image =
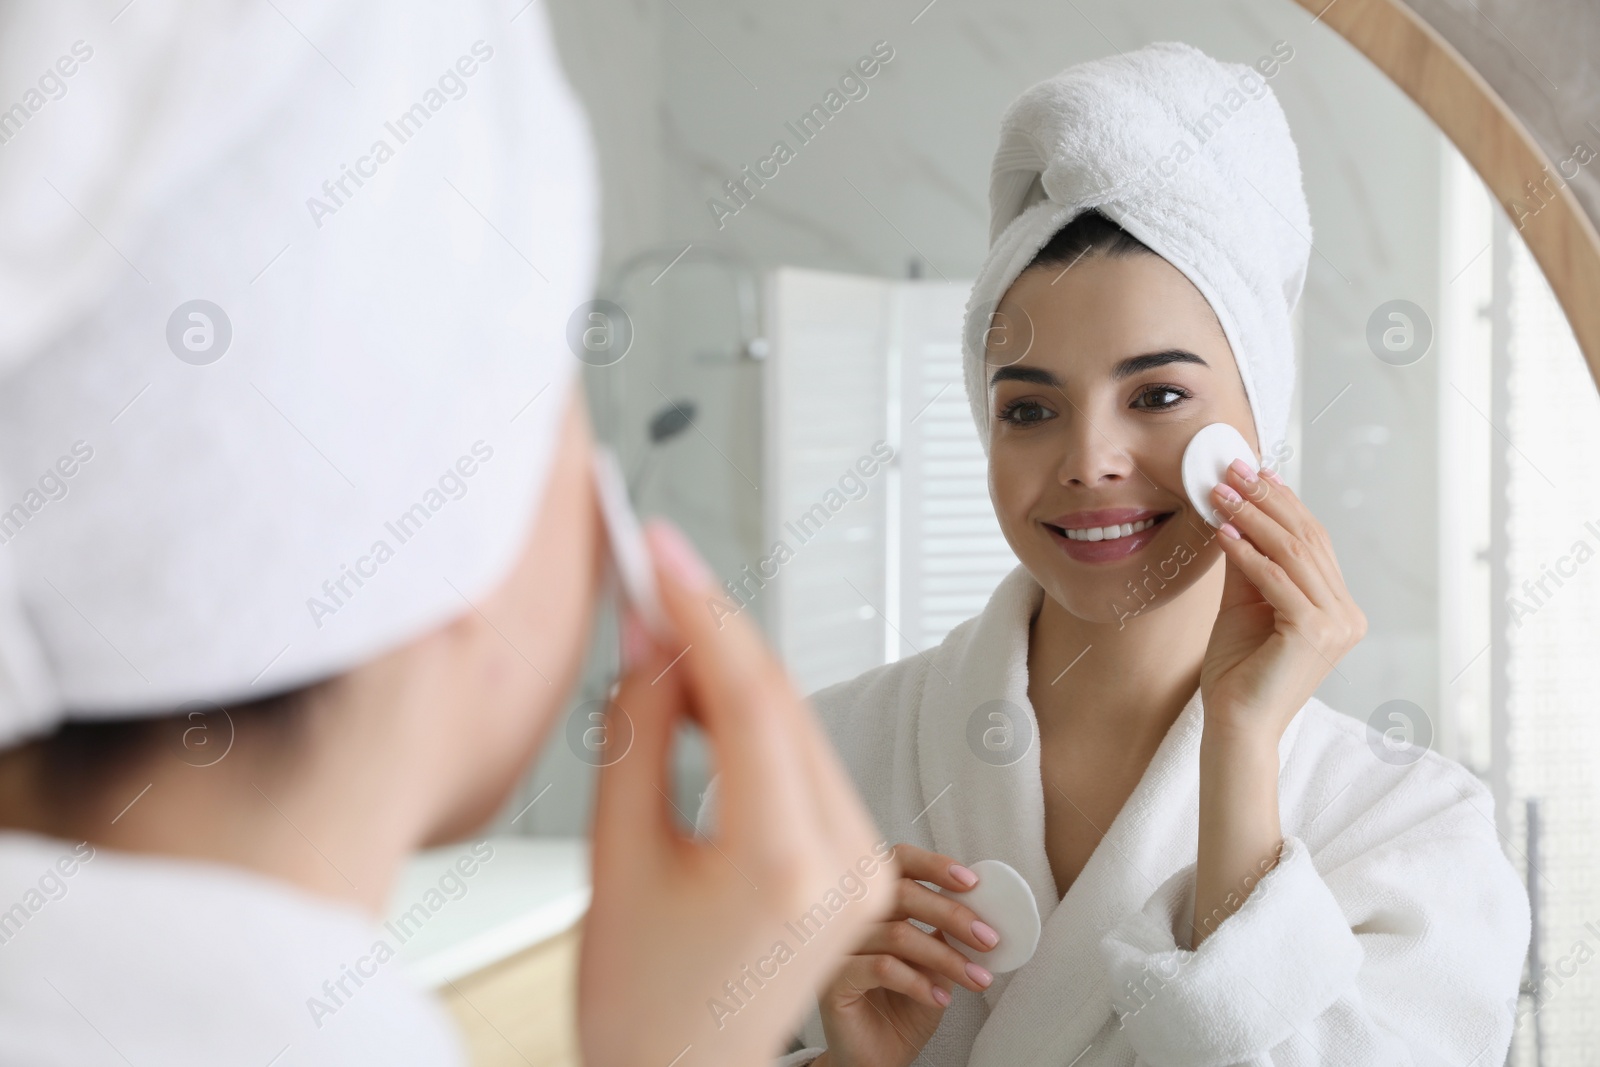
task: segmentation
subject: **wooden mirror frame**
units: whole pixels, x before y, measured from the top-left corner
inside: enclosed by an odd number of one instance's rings
[[[1566,315],[1595,382],[1600,389],[1600,235],[1564,180],[1553,192],[1546,183],[1556,167],[1504,101],[1455,48],[1401,0],[1293,0],[1345,38],[1418,105],[1435,122],[1477,172],[1515,227],[1518,215],[1511,205],[1531,200],[1530,182],[1545,199],[1544,206],[1529,215],[1518,229]]]

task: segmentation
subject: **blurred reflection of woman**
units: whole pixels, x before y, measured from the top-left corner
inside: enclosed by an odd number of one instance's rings
[[[1366,630],[1323,526],[1273,469],[1283,450],[1294,371],[1290,314],[1303,286],[1311,236],[1296,149],[1263,69],[1220,64],[1188,46],[1165,44],[1074,67],[1026,92],[1005,115],[991,183],[991,248],[968,307],[966,381],[1001,528],[1020,561],[982,611],[933,648],[820,692],[813,700],[904,868],[896,914],[875,927],[822,998],[790,1063],[976,1065],[1361,1065],[1502,1063],[1530,925],[1527,899],[1497,840],[1489,792],[1457,763],[1380,735],[1312,694]],[[1026,877],[1045,925],[1036,954],[1019,970],[996,976],[951,947],[942,934],[984,951],[997,936],[959,896],[975,882],[968,863],[1002,859]],[[1237,466],[1206,502],[1229,521],[1215,530],[1186,498],[1179,461],[1192,434],[1214,421],[1233,425],[1266,463]]]
[[[589,432],[566,325],[590,294],[597,259],[596,176],[585,121],[561,75],[541,5],[515,14],[493,3],[116,3],[6,5],[0,43],[6,92],[45,71],[0,148],[0,834],[0,1062],[7,1064],[459,1064],[462,1050],[442,1010],[404,977],[396,933],[378,922],[400,867],[414,849],[471,835],[504,805],[575,688],[603,575]],[[714,585],[687,543],[664,526],[651,539],[673,635],[659,648],[629,615],[619,704],[631,722],[631,749],[602,770],[577,1000],[585,1063],[753,1063],[776,1053],[816,989],[890,899],[896,868],[878,864],[870,821],[809,711],[748,625],[713,626],[701,605]],[[666,759],[674,726],[691,713],[707,729],[739,811],[715,845],[693,846],[676,828]],[[790,916],[849,877],[853,900],[732,1019],[714,1020],[703,1003],[770,950]]]

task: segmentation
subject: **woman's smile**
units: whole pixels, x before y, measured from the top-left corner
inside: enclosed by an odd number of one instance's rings
[[[1073,560],[1090,563],[1106,563],[1119,561],[1135,554],[1157,537],[1161,527],[1175,512],[1161,512],[1153,509],[1117,508],[1070,513],[1042,523],[1052,539]]]

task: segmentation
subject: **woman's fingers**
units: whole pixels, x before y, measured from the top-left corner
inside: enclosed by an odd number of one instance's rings
[[[721,776],[717,836],[734,842],[737,853],[779,868],[795,856],[795,837],[811,848],[818,839],[813,790],[793,752],[794,733],[793,692],[788,692],[761,640],[742,617],[714,620],[710,604],[719,598],[710,575],[680,533],[663,523],[651,522],[645,532],[656,560],[663,607],[683,645],[674,651],[653,685],[674,677],[696,709]]]
[[[1235,515],[1234,522],[1254,541],[1257,552],[1280,567],[1315,610],[1293,617],[1284,606],[1299,601],[1285,589],[1279,599],[1268,597],[1324,655],[1340,656],[1366,634],[1366,619],[1346,588],[1329,536],[1304,503],[1272,472],[1263,472],[1263,478],[1253,483],[1235,466],[1228,472],[1228,479],[1246,499],[1225,504]],[[1267,582],[1274,578],[1271,568],[1258,567]],[[1234,557],[1243,569],[1249,553],[1240,552]],[[1267,596],[1265,587],[1258,586],[1263,596]]]
[[[1213,498],[1230,522],[1250,540],[1259,552],[1279,565],[1313,605],[1330,610],[1337,601],[1310,547],[1301,541],[1260,505],[1277,492],[1258,478],[1253,485],[1247,485],[1231,471],[1228,480],[1241,482],[1238,488],[1226,482],[1214,487]]]
[[[947,932],[976,950],[985,951],[994,948],[998,941],[998,934],[990,927],[969,907],[959,902],[958,898],[936,892],[910,879],[902,878],[898,883],[893,915],[898,918],[909,918]]]
[[[863,996],[872,989],[880,988],[901,994],[940,1009],[948,1006],[951,999],[947,988],[936,978],[889,953],[850,956],[832,984],[834,991],[854,996]]]
[[[1303,543],[1320,569],[1327,587],[1336,597],[1347,596],[1343,576],[1326,530],[1307,505],[1295,494],[1274,470],[1261,469],[1259,482],[1251,483],[1243,472],[1231,467],[1230,479],[1257,507],[1277,521],[1281,527]]]
[[[901,879],[897,884],[893,916],[898,919],[910,918],[948,932],[978,951],[986,951],[998,944],[998,934],[956,895],[977,885],[978,875],[951,857],[901,842],[894,847],[894,855],[899,860]],[[918,882],[928,882],[943,888],[947,893],[934,892]]]
[[[647,645],[639,650],[641,656],[624,676],[602,711],[596,708],[584,729],[582,745],[600,767],[594,824],[596,860],[638,858],[628,855],[641,849],[662,847],[677,831],[667,810],[667,797],[671,795],[669,762],[675,727],[683,713],[684,695],[676,679],[650,684],[667,662],[660,650]]]
[[[697,640],[703,648],[715,647],[720,639],[727,661],[748,666],[747,683],[766,687],[772,695],[774,716],[783,732],[789,758],[798,761],[802,781],[811,787],[808,804],[822,834],[834,841],[852,840],[866,835],[879,840],[855,788],[810,706],[795,689],[789,674],[754,627],[740,612],[733,611],[706,575],[699,584],[699,611],[689,613],[685,619],[692,632],[685,635],[691,647]],[[673,527],[653,522],[646,534],[670,554],[694,556],[693,550]],[[865,857],[859,850],[847,863]],[[719,763],[719,770],[726,774],[728,763]]]
[[[1307,538],[1326,548],[1325,556],[1341,584],[1343,581],[1342,570],[1339,566],[1336,554],[1332,551],[1331,542],[1327,536],[1325,529],[1309,508],[1287,484],[1278,472],[1273,469],[1263,468],[1259,473],[1281,493],[1282,497],[1298,508],[1304,522],[1308,524],[1310,529],[1320,533],[1320,537]],[[1307,531],[1302,528],[1302,537]]]
[[[973,962],[938,936],[919,929],[905,920],[875,923],[864,941],[856,948],[855,955],[887,954],[895,956],[926,971],[941,975],[974,991],[980,991],[992,984],[993,976],[987,969]]]
[[[1220,538],[1224,553],[1286,622],[1300,640],[1304,641],[1320,659],[1331,668],[1365,633],[1365,617],[1352,605],[1348,612],[1342,609],[1332,612],[1324,611],[1309,601],[1301,589],[1283,568],[1265,555],[1247,540],[1231,538],[1224,534]]]
[[[1309,634],[1321,628],[1319,620],[1325,617],[1318,607],[1310,601],[1292,576],[1247,539],[1235,539],[1223,532],[1218,538],[1225,554],[1259,592],[1264,599],[1294,627]]]
[[[824,736],[812,712],[748,618],[716,610],[724,603],[712,577],[682,535],[665,524],[651,523],[646,533],[658,561],[663,604],[684,645],[656,679],[674,675],[705,729],[720,776],[716,837],[756,885],[766,886],[762,878],[779,872],[778,888],[799,889],[794,878],[836,880],[853,869],[867,880],[867,892],[852,922],[865,923],[886,913],[898,866],[892,861],[878,863],[874,846],[879,837],[856,790]]]
[[[959,892],[972,888],[977,882],[978,876],[950,856],[933,852],[905,843],[894,845],[894,853],[899,862],[904,877],[932,883],[950,891]]]
[[[869,868],[861,859],[876,861],[871,821],[848,779],[830,773],[825,760],[806,749],[814,718],[747,619],[717,620],[711,610],[721,591],[683,539],[654,528],[647,535],[671,634],[644,642],[630,623],[627,668],[608,713],[592,725],[602,768],[594,847],[595,923],[586,931],[580,975],[591,1042],[600,1028],[617,1029],[618,1019],[596,1020],[593,1004],[657,1005],[656,1018],[643,1020],[663,1064],[688,1043],[718,1062],[756,1062],[751,1043],[792,1023],[890,906],[899,866],[891,860]],[[704,727],[721,773],[718,830],[713,843],[686,841],[672,819],[670,757],[677,722],[690,715]],[[771,946],[796,916],[819,927],[787,966],[764,983],[760,997],[726,1030],[700,1007],[765,946]],[[829,907],[829,892],[847,897],[847,908]],[[825,819],[821,801],[830,790],[838,795]]]

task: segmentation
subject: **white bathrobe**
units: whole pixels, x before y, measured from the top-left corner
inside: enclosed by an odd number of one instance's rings
[[[1198,692],[1181,711],[1134,791],[1064,897],[1058,900],[1044,846],[1044,801],[1037,740],[1009,767],[977,759],[967,740],[975,709],[999,698],[1017,706],[1038,735],[1027,693],[1028,634],[1044,592],[1020,566],[1002,582],[981,614],[954,628],[941,645],[823,690],[811,698],[885,837],[972,861],[995,857],[1015,867],[1030,883],[1045,927],[1032,961],[979,994],[960,988],[917,1063],[945,1067],[1219,1067],[1232,1064],[1493,1067],[1505,1061],[1530,925],[1528,898],[1496,835],[1491,795],[1470,772],[1429,750],[1405,764],[1379,758],[1367,725],[1312,698],[1293,719],[1280,744],[1279,796],[1284,845],[1281,861],[1194,952],[1187,950],[1198,839],[1198,752],[1203,712]],[[784,1058],[784,1066],[808,1063],[825,1045],[815,1009],[802,1030],[807,1049]],[[714,819],[714,787],[700,813],[702,830]]]
[[[33,1067],[211,1067],[225,1063],[258,1067],[403,1067],[458,1067],[466,1061],[453,1024],[437,1000],[411,983],[399,958],[374,947],[396,941],[367,913],[267,877],[224,864],[127,853],[28,833],[0,831],[0,1064]]]

